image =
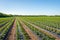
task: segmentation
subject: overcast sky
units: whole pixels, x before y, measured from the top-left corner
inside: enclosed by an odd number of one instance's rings
[[[60,15],[60,0],[0,0],[0,12],[2,12],[8,14],[12,14],[15,15],[13,14],[18,15]]]

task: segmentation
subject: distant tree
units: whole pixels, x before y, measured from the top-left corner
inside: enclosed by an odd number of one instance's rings
[[[10,15],[5,14],[0,12],[0,17],[9,17],[14,16],[10,14]]]

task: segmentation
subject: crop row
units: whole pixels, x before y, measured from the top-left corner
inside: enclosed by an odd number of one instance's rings
[[[10,31],[11,26],[13,23],[14,19],[10,20],[9,21],[9,22],[5,24],[5,25],[0,28],[0,40],[5,40],[7,36],[9,31]],[[7,20],[7,19],[6,18],[6,20]]]
[[[0,20],[0,40],[59,40],[60,38],[60,26],[59,28],[60,24],[60,20],[59,22],[60,18],[59,20],[60,17],[14,17],[16,18],[12,17],[10,18],[0,18],[1,22]],[[9,38],[11,37],[12,39]],[[54,19],[53,20],[53,18],[54,18]],[[11,35],[12,35],[13,36],[11,36]]]
[[[57,38],[55,37],[60,38],[59,36],[60,32],[60,30],[57,28],[53,26],[54,27],[51,27],[47,25],[46,25],[45,20],[43,23],[41,18],[41,21],[39,18],[29,17],[26,18],[24,17],[21,18],[21,17],[19,18],[23,20],[30,23],[28,24],[30,25],[32,25],[33,24],[38,26],[35,28],[39,27],[37,28],[42,28],[44,30],[49,31],[47,32],[52,33],[50,34],[46,33],[45,34],[49,35],[53,34],[54,35],[56,36],[53,38]],[[56,23],[59,21],[55,20],[53,23],[56,21]],[[47,20],[50,21],[52,20]],[[27,24],[29,23],[25,23]],[[44,22],[45,24],[43,24]],[[42,32],[44,33],[44,31]],[[40,21],[39,22],[39,20],[40,20]],[[37,21],[38,21],[38,22],[37,23]],[[46,20],[46,22],[47,22],[47,21]],[[51,21],[51,23],[52,23],[52,22]],[[30,26],[30,27],[31,27],[32,26]],[[35,31],[36,31],[36,30],[35,29]],[[58,35],[57,36],[57,34],[58,34]],[[51,37],[52,37],[53,36],[51,36]]]

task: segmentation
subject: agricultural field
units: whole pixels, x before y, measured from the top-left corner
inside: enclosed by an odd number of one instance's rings
[[[12,17],[0,18],[0,40],[60,40],[60,17],[56,16],[58,17],[54,16],[21,16],[19,17]]]

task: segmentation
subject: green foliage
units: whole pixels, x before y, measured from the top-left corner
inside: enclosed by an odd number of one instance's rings
[[[8,15],[0,12],[0,17],[12,17],[14,15]]]

